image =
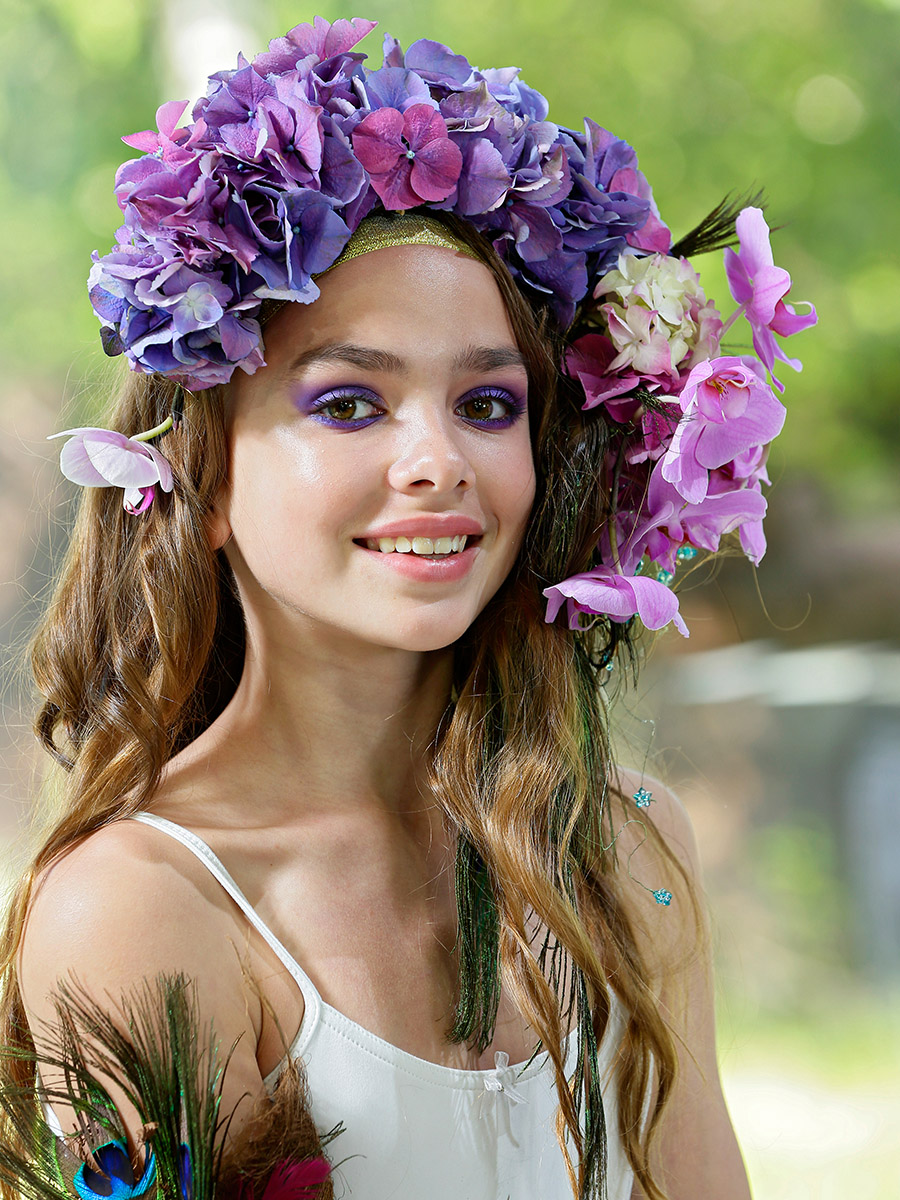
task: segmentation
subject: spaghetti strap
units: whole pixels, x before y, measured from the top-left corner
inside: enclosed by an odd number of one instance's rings
[[[200,861],[217,880],[246,916],[251,925],[257,930],[298,984],[306,1006],[303,1023],[305,1029],[315,1025],[323,1002],[313,982],[257,913],[221,861],[204,841],[193,832],[165,818],[144,811],[131,815],[127,818],[156,828],[182,844]]]

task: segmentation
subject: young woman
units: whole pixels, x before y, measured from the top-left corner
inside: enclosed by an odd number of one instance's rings
[[[575,347],[570,308],[588,305],[611,264],[677,262],[628,149],[593,125],[583,138],[547,124],[542,99],[507,72],[477,72],[436,43],[386,44],[386,67],[367,75],[352,47],[371,22],[315,23],[215,79],[188,128],[164,105],[157,132],[130,139],[146,155],[119,172],[126,233],[91,278],[108,345],[137,366],[113,415],[113,433],[77,430],[62,466],[89,488],[57,596],[35,643],[40,737],[68,770],[65,806],[19,893],[6,934],[6,1041],[22,1043],[55,1014],[50,997],[61,978],[75,977],[96,1002],[125,996],[137,980],[183,971],[230,1058],[222,1097],[233,1135],[289,1057],[305,1067],[316,1128],[345,1125],[330,1150],[335,1196],[562,1200],[563,1196],[741,1200],[750,1193],[717,1078],[708,934],[698,903],[697,852],[685,811],[661,785],[613,766],[607,742],[605,682],[627,658],[637,615],[656,628],[676,615],[664,580],[636,577],[632,555],[660,569],[737,527],[754,544],[765,455],[740,432],[748,403],[771,413],[763,373],[715,355],[721,330],[685,275],[678,347],[671,334],[665,368],[641,360],[631,300],[632,355],[607,354],[591,337],[615,345],[615,312]],[[686,497],[635,539],[663,462],[689,488],[686,439],[707,430],[702,403],[687,435],[684,390],[711,380],[734,455],[702,466],[710,499]],[[142,1138],[138,1114],[119,1096],[133,1145]],[[567,602],[571,628],[546,619]],[[588,412],[592,387],[613,397]],[[659,357],[659,328],[644,340]]]

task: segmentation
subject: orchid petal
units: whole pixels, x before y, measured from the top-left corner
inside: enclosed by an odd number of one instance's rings
[[[159,474],[158,469],[143,443],[132,443],[126,438],[126,445],[116,445],[106,440],[86,435],[81,443],[95,469],[110,485],[122,487],[145,487],[157,482]],[[141,450],[131,449],[139,445]]]
[[[149,443],[142,443],[158,471],[158,483],[162,490],[167,493],[172,491],[174,484],[172,469],[169,462],[162,453]]]
[[[815,307],[808,301],[798,302],[809,305],[809,312],[805,314],[798,314],[793,306],[779,300],[776,306],[773,318],[769,325],[772,331],[782,336],[790,336],[813,326],[817,324],[818,318]]]
[[[543,594],[548,598],[547,621],[553,621],[563,604],[568,600],[570,628],[577,628],[578,612],[604,615],[619,623],[638,615],[647,629],[657,630],[672,622],[685,637],[689,634],[679,613],[678,599],[672,591],[659,581],[644,577],[627,577],[602,566],[591,572],[576,575],[544,590]]]
[[[741,211],[736,220],[735,226],[740,245],[740,257],[750,276],[755,276],[763,267],[773,267],[774,261],[770,241],[770,231],[762,210],[758,207],[748,206]]]
[[[155,497],[155,489],[152,485],[144,488],[126,489],[123,499],[123,506],[130,515],[139,515],[150,508]]]

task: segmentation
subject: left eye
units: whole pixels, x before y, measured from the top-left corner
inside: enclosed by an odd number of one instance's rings
[[[515,407],[509,398],[501,395],[483,394],[469,397],[460,404],[457,411],[467,419],[480,422],[487,422],[505,420],[509,417]]]

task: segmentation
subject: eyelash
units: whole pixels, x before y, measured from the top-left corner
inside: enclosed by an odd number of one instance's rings
[[[377,397],[354,388],[332,390],[320,397],[311,411],[312,416],[333,428],[348,430],[364,428],[376,420],[383,414],[383,409],[363,417],[341,418],[330,416],[327,410],[343,402],[363,402],[376,407],[378,403]],[[487,386],[471,392],[457,406],[457,410],[474,401],[494,401],[506,406],[505,416],[481,418],[462,416],[468,424],[477,428],[498,430],[509,428],[525,413],[526,403],[505,390]]]

